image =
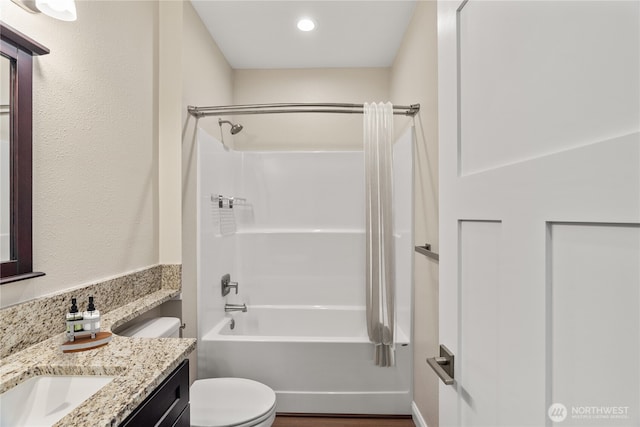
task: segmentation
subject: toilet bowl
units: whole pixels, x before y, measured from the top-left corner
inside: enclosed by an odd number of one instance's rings
[[[276,412],[276,396],[272,389],[261,383],[252,380],[240,378],[210,378],[195,381],[190,389],[191,421],[191,426],[204,427],[269,427],[274,423]]]
[[[276,396],[274,391],[266,385],[252,380],[240,378],[209,378],[195,381],[190,388],[190,414],[191,426],[202,427],[271,427],[275,419],[276,413]],[[134,324],[119,332],[118,335],[131,337],[148,338],[179,337],[180,320],[172,317],[160,317],[145,320]]]

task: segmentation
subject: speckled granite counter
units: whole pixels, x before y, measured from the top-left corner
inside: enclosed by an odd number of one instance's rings
[[[104,347],[77,353],[64,353],[59,349],[65,338],[62,333],[3,358],[0,364],[0,393],[33,376],[44,374],[69,375],[104,375],[115,376],[115,379],[57,423],[56,426],[118,426],[195,348],[197,340],[172,338],[150,339],[119,337],[115,333],[111,342]],[[160,289],[108,313],[102,316],[102,330],[109,331],[172,298],[180,294],[180,289]]]

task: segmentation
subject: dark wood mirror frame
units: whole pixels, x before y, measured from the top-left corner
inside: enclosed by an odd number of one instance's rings
[[[2,22],[0,22],[0,53],[12,62],[10,81],[11,95],[10,122],[10,160],[11,164],[10,179],[10,243],[11,259],[0,263],[0,284],[3,284],[44,275],[40,272],[33,272],[32,247],[32,73],[32,56],[49,54],[47,48]]]

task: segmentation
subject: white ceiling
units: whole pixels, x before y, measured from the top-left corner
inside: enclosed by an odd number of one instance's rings
[[[190,0],[229,63],[234,69],[295,68],[383,67],[391,66],[415,7],[416,0],[369,0],[346,1],[335,0],[313,1],[300,0],[286,1],[246,1]],[[316,21],[316,30],[307,33],[299,31],[296,26],[298,19],[308,17]]]

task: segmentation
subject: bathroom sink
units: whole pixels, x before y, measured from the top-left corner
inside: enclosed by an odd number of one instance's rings
[[[0,427],[9,426],[13,427],[24,426],[51,426],[61,419],[107,384],[112,381],[114,377],[108,376],[37,376],[29,379],[8,390],[0,396]]]

